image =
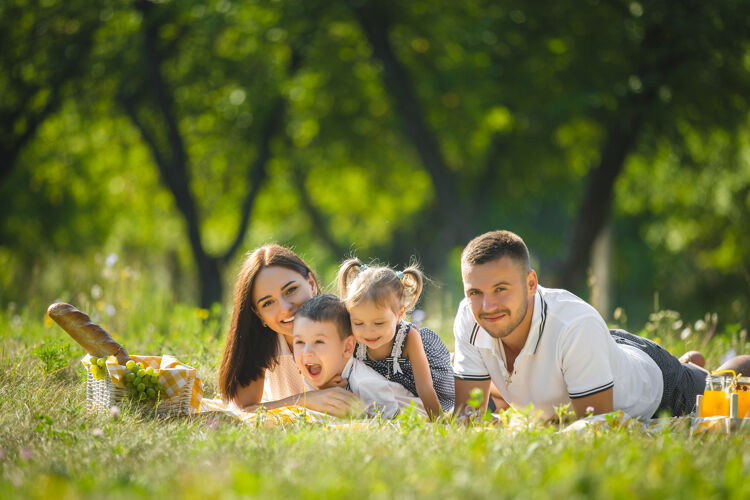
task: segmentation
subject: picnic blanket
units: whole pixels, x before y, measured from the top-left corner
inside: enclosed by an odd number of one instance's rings
[[[646,433],[658,433],[670,429],[686,429],[691,434],[716,433],[721,434],[727,433],[727,417],[711,417],[701,418],[689,416],[647,420],[632,418],[621,410],[607,414],[590,416],[577,420],[559,431],[563,433],[575,432],[580,433],[619,428],[637,428]],[[245,423],[257,426],[283,426],[301,422],[313,424],[322,424],[329,428],[361,428],[373,425],[373,420],[362,420],[340,419],[296,405],[255,412],[246,412],[225,403],[219,398],[203,399],[201,403],[201,413],[220,412],[232,416]],[[507,426],[500,427],[490,423],[478,427],[491,427],[511,432],[521,432],[533,425],[528,419],[516,418],[512,414]],[[750,437],[750,419],[743,419],[749,421],[744,425],[738,426],[734,433]],[[498,420],[503,420],[500,414],[492,414]]]
[[[338,419],[323,413],[317,412],[298,405],[293,405],[272,409],[261,409],[255,412],[250,412],[242,411],[234,405],[230,405],[223,402],[221,398],[216,398],[212,399],[201,399],[200,413],[215,412],[220,412],[232,416],[245,423],[260,426],[274,426],[279,425],[283,426],[300,422],[304,422],[318,424],[331,424],[338,423]]]

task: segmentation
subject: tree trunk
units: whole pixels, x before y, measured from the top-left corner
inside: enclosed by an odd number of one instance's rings
[[[628,104],[634,104],[621,111],[624,118],[613,123],[609,128],[599,163],[590,173],[585,193],[574,224],[573,234],[566,257],[562,265],[560,275],[560,286],[575,291],[583,286],[594,242],[608,221],[610,215],[615,181],[622,170],[627,156],[635,144],[642,122],[641,108],[633,102],[637,99],[630,99]]]
[[[400,114],[405,133],[412,143],[424,167],[430,176],[435,192],[435,199],[421,223],[413,228],[409,228],[399,241],[403,242],[401,253],[409,253],[412,246],[426,249],[423,259],[426,266],[445,267],[444,258],[445,252],[463,241],[470,232],[469,219],[466,208],[459,199],[456,192],[457,180],[449,168],[441,151],[437,137],[428,125],[408,73],[395,54],[389,40],[390,21],[383,4],[366,3],[353,5],[352,9],[365,35],[372,46],[373,54],[383,65],[385,86],[394,102],[394,107]],[[437,233],[437,237],[427,239],[423,234]]]
[[[209,308],[216,302],[220,303],[223,297],[223,271],[220,260],[215,257],[210,257],[205,255],[202,259],[196,261],[198,266],[200,290],[199,296],[200,302],[200,306],[204,308]]]
[[[612,224],[607,224],[601,231],[595,241],[592,249],[591,268],[591,272],[589,281],[590,291],[590,303],[601,315],[606,321],[609,319],[612,309]]]
[[[161,69],[162,57],[158,44],[158,34],[159,24],[152,11],[158,6],[146,1],[139,1],[136,6],[143,16],[143,29],[144,51],[148,86],[143,86],[134,94],[121,95],[120,99],[127,113],[140,132],[143,140],[148,145],[163,180],[172,193],[179,211],[185,221],[189,243],[198,272],[200,306],[207,308],[223,299],[223,267],[239,249],[248,231],[250,216],[256,198],[267,177],[267,163],[271,156],[270,144],[273,138],[282,130],[286,106],[283,97],[278,96],[266,116],[263,129],[258,140],[258,154],[248,169],[248,187],[241,209],[241,220],[235,237],[225,253],[219,256],[208,255],[202,244],[199,215],[196,202],[190,188],[189,159],[179,127],[173,97]],[[153,128],[141,115],[146,113],[158,115],[158,127],[163,128],[162,133],[154,133]],[[302,62],[299,51],[293,50],[289,70],[296,71]],[[158,143],[156,137],[167,137],[164,144]]]
[[[622,171],[627,157],[636,144],[638,136],[656,99],[660,74],[670,68],[677,67],[688,55],[684,53],[667,53],[662,57],[650,57],[668,42],[661,23],[656,23],[646,28],[642,45],[643,57],[633,73],[639,75],[642,82],[646,83],[640,93],[630,92],[623,98],[608,129],[599,164],[591,171],[585,194],[577,215],[567,254],[560,270],[560,286],[574,290],[582,286],[590,260],[592,247],[610,218],[615,180]]]

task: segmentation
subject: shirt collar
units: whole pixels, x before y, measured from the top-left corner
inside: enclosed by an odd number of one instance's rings
[[[349,379],[350,376],[354,366],[354,358],[353,356],[348,359],[348,360],[342,371],[341,376],[341,377],[345,379]]]
[[[543,296],[541,287],[537,286],[537,290],[534,300],[534,308],[532,321],[527,339],[524,346],[524,350],[529,350],[531,354],[536,354],[544,329],[546,323],[547,313],[547,303]]]
[[[528,351],[532,354],[536,354],[541,337],[543,333],[547,315],[547,304],[542,293],[542,287],[538,286],[534,299],[534,307],[531,325],[527,339],[521,352]],[[496,339],[494,338],[483,328],[475,320],[470,339],[470,341],[475,347],[487,349],[496,349],[498,344]]]

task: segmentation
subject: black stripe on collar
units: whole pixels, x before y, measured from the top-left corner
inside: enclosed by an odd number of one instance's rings
[[[470,343],[471,345],[475,345],[476,338],[479,328],[479,326],[477,322],[475,322],[472,332],[470,336]]]
[[[547,312],[547,303],[542,294],[538,289],[538,291],[541,301],[541,317],[538,337],[532,354],[536,354],[540,340],[544,330],[546,324]]]

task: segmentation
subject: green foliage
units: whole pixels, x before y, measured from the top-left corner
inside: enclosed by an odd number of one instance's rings
[[[649,315],[649,319],[640,331],[636,330],[637,334],[651,339],[668,349],[673,355],[678,356],[692,350],[701,352],[705,356],[707,369],[714,369],[719,366],[727,355],[733,356],[750,352],[750,344],[748,340],[747,329],[741,328],[740,324],[726,324],[722,329],[719,325],[719,316],[715,313],[707,313],[701,318],[692,323],[684,320],[679,312],[668,310],[659,310]],[[613,327],[623,328],[627,326],[622,321],[614,323]],[[621,311],[620,320],[625,319],[625,314]]]
[[[447,210],[460,215],[456,239],[440,239],[447,222],[433,215],[445,202],[435,192],[435,169],[425,163],[383,61],[378,58],[354,11],[365,2],[280,1],[80,2],[11,0],[0,6],[0,40],[7,49],[0,57],[1,150],[20,149],[0,169],[0,237],[0,304],[45,302],[86,293],[98,281],[102,259],[114,252],[135,271],[155,277],[151,284],[185,302],[202,292],[196,264],[196,239],[209,257],[223,254],[238,234],[246,194],[260,184],[240,251],[216,266],[228,285],[243,251],[272,240],[292,245],[327,276],[348,251],[400,265],[417,253],[453,296],[457,296],[456,250],[470,235],[504,226],[526,237],[544,284],[567,247],[587,177],[603,156],[608,137],[624,119],[635,115],[638,132],[616,185],[613,214],[615,299],[640,323],[647,319],[654,290],[669,308],[685,311],[717,310],[721,317],[747,325],[750,311],[741,297],[750,293],[747,274],[750,152],[748,110],[747,2],[565,2],[548,5],[476,0],[449,3],[428,0],[378,3],[389,22],[386,38],[414,91],[416,111],[437,142],[432,153],[444,158],[456,204]],[[184,147],[186,171],[183,177],[194,202],[198,236],[190,232],[185,211],[157,164],[176,159],[175,134]],[[279,98],[285,103],[281,127],[268,142],[267,178],[251,176]],[[145,32],[153,26],[160,65],[150,61]],[[154,68],[162,74],[167,98],[159,100],[153,81]],[[162,103],[174,117],[175,129],[171,130]]]
[[[45,373],[50,373],[58,370],[66,366],[71,357],[71,352],[70,345],[66,343],[46,344],[43,341],[39,346],[35,346],[32,352],[34,356],[38,358],[42,365]]]

